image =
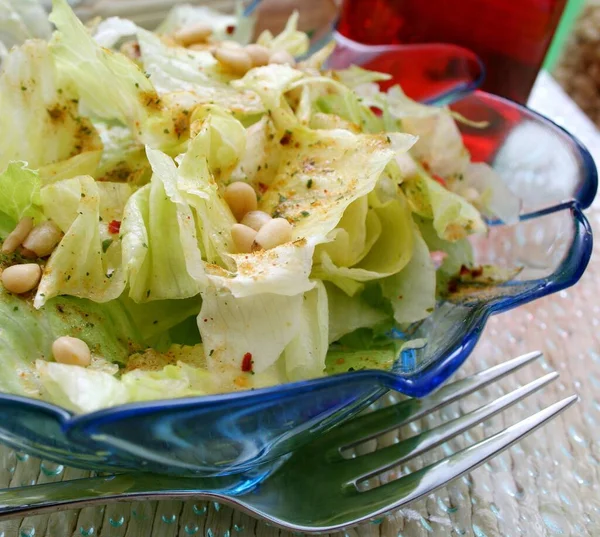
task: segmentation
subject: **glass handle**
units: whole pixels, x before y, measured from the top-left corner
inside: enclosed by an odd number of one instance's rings
[[[336,32],[335,37],[337,47],[329,60],[328,67],[340,70],[353,64],[367,69],[392,74],[392,80],[380,84],[384,90],[398,83],[407,95],[415,100],[433,104],[445,104],[455,101],[479,87],[485,77],[485,70],[482,62],[476,54],[469,50],[459,46],[439,43],[411,45],[365,45],[351,40]]]

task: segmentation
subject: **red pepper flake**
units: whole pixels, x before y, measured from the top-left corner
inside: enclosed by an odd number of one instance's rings
[[[448,292],[453,293],[457,292],[458,290],[458,284],[457,280],[453,279],[448,282]]]
[[[373,113],[378,117],[380,117],[384,114],[383,113],[382,109],[374,106],[371,106],[370,108]]]
[[[241,366],[241,370],[244,372],[251,372],[253,367],[252,353],[248,352],[244,354]]]
[[[341,365],[345,363],[345,359],[343,358],[339,358],[336,361],[336,363],[337,365]]]
[[[108,225],[108,229],[109,233],[114,234],[118,234],[120,231],[121,221],[116,220],[112,220]]]
[[[477,267],[473,269],[472,268],[471,275],[475,278],[479,277],[483,275],[483,267]]]
[[[265,184],[261,182],[258,183],[258,188],[261,194],[263,194],[267,191],[269,187]]]
[[[459,272],[461,276],[465,276],[469,274],[470,274],[471,271],[470,268],[464,265],[461,265],[460,270],[460,272]]]
[[[292,138],[292,132],[288,130],[286,130],[286,131],[280,140],[280,144],[284,146],[288,145],[290,142]]]
[[[228,25],[226,28],[226,33],[229,35],[233,34],[236,28],[235,25]]]
[[[440,184],[445,187],[446,185],[446,181],[440,176],[436,174],[432,174],[433,179]]]

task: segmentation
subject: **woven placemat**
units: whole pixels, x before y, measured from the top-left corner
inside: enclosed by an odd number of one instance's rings
[[[539,349],[545,352],[545,360],[520,371],[514,376],[397,433],[388,434],[379,442],[386,444],[395,443],[401,435],[412,434],[452,418],[539,376],[551,368],[562,374],[559,381],[460,438],[403,468],[413,470],[444,456],[445,450],[463,447],[571,393],[579,393],[581,402],[549,425],[474,472],[429,497],[376,522],[336,535],[401,537],[458,536],[492,537],[501,536],[600,536],[600,347],[599,343],[600,311],[600,266],[599,247],[595,248],[589,269],[576,287],[491,319],[479,345],[458,376],[464,376],[530,350]],[[292,535],[257,521],[226,506],[205,502],[149,501],[112,505],[0,522],[0,537],[187,537],[191,536],[222,537],[287,537]],[[542,75],[534,91],[531,105],[561,123],[583,140],[600,163],[600,134],[548,75]],[[17,486],[86,476],[85,472],[38,460],[5,448],[0,448],[0,487]],[[600,207],[595,206],[587,213],[596,234],[600,237]]]

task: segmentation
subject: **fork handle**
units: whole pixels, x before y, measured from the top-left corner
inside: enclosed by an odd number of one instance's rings
[[[118,501],[128,501],[144,499],[183,499],[191,497],[223,501],[227,501],[235,488],[236,494],[244,491],[234,486],[240,484],[240,477],[197,477],[191,478],[173,477],[151,474],[120,474],[112,476],[78,479],[23,487],[0,489],[0,519],[37,514],[49,511],[65,510]]]

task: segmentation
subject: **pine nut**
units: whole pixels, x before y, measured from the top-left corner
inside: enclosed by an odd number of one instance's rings
[[[76,365],[85,367],[90,365],[91,361],[91,353],[87,344],[82,340],[78,338],[67,336],[61,336],[54,341],[52,345],[52,352],[55,360],[59,363],[71,365]]]
[[[210,51],[212,46],[206,43],[198,43],[196,44],[190,45],[187,50],[196,51]]]
[[[15,294],[22,294],[32,290],[37,286],[41,278],[41,269],[39,265],[34,263],[27,264],[15,265],[6,268],[2,273],[1,279],[6,290]]]
[[[242,48],[237,49],[235,48],[224,47],[220,46],[214,53],[215,58],[225,67],[237,74],[244,75],[252,66],[252,62],[249,54]]]
[[[270,50],[263,46],[256,44],[248,44],[245,48],[251,59],[254,67],[263,66],[268,64],[270,59]]]
[[[259,231],[263,225],[272,220],[270,215],[262,211],[257,210],[248,212],[242,219],[241,223],[251,228],[256,231]]]
[[[62,238],[62,234],[59,228],[52,221],[48,220],[33,228],[22,244],[24,248],[33,252],[39,257],[44,257],[49,256]]]
[[[169,47],[174,47],[179,46],[179,44],[172,36],[167,34],[159,35],[161,42]]]
[[[223,47],[231,49],[231,48],[236,49],[241,49],[243,48],[241,44],[235,41],[231,40],[223,40],[218,43],[219,47]]]
[[[190,45],[206,41],[206,40],[212,33],[212,28],[208,25],[201,23],[200,23],[182,28],[175,32],[174,37],[177,42],[186,47]]]
[[[284,50],[274,52],[270,57],[269,62],[271,64],[283,64],[292,66],[296,66],[296,62],[293,56],[288,52]]]
[[[265,249],[270,249],[290,241],[292,240],[292,226],[285,218],[275,218],[262,226],[255,238],[255,244]]]
[[[29,217],[24,217],[19,222],[15,228],[6,238],[3,243],[1,252],[6,254],[13,253],[22,243],[27,237],[33,227],[33,219]]]
[[[252,245],[257,234],[255,230],[243,224],[234,224],[231,229],[232,239],[236,249],[237,253],[247,253],[251,252]]]
[[[479,201],[481,196],[480,195],[478,191],[472,187],[468,187],[464,189],[461,196],[469,202],[472,203]]]
[[[235,218],[239,221],[249,212],[257,210],[257,198],[254,189],[246,183],[242,182],[234,182],[227,186],[224,194],[224,198],[231,210]]]

